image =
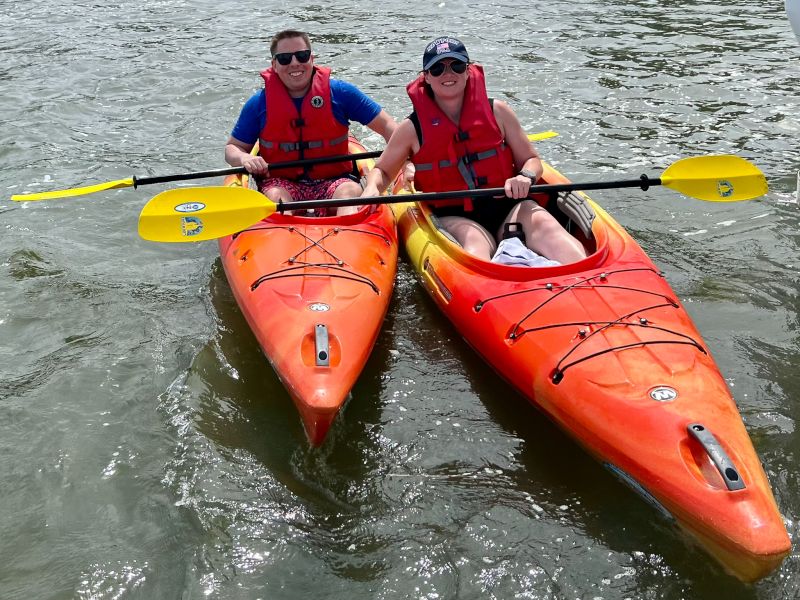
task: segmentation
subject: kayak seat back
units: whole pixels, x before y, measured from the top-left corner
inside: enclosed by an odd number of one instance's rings
[[[556,206],[559,211],[568,218],[568,221],[578,226],[584,235],[589,239],[593,238],[592,228],[592,224],[596,216],[594,209],[591,207],[584,195],[573,192],[567,192],[559,195],[556,202]],[[568,222],[566,227],[569,232],[570,228]]]
[[[582,193],[568,192],[558,193],[554,192],[532,194],[530,198],[553,215],[560,224],[568,231],[574,234],[573,224],[579,228],[585,237],[589,239],[593,239],[592,224],[596,216],[594,210],[589,203],[586,196]]]

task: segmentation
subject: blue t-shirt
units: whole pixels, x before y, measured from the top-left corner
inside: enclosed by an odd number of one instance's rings
[[[350,121],[356,121],[362,124],[366,125],[376,118],[381,110],[381,106],[352,84],[336,79],[330,79],[331,97],[331,104],[334,117],[345,126],[349,126]],[[237,121],[231,133],[232,137],[246,144],[255,144],[266,122],[266,107],[265,90],[261,89],[252,96],[244,105]],[[299,106],[303,98],[295,98],[295,104]]]

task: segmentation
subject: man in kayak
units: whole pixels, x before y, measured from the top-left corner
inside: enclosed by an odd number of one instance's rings
[[[411,160],[416,170],[414,182],[418,190],[428,192],[503,187],[508,198],[522,201],[509,203],[504,200],[492,199],[474,202],[468,199],[436,204],[436,214],[441,217],[442,226],[469,252],[489,261],[497,248],[496,238],[487,229],[498,231],[497,238],[502,238],[505,223],[520,223],[528,247],[540,255],[561,263],[575,262],[587,256],[583,246],[562,227],[551,214],[527,197],[531,186],[541,176],[543,169],[538,153],[528,139],[512,109],[504,101],[488,99],[482,67],[471,63],[466,49],[460,41],[451,37],[441,37],[428,44],[424,51],[421,75],[406,87],[415,110],[398,127],[375,166],[367,176],[364,195],[376,195],[392,181],[406,160]]]
[[[330,78],[330,68],[315,66],[309,37],[305,32],[286,30],[275,35],[271,41],[271,66],[261,73],[266,85],[245,103],[225,147],[225,159],[231,166],[242,166],[257,178],[260,191],[274,201],[290,202],[295,199],[334,198],[358,197],[362,188],[351,176],[353,169],[350,161],[319,164],[270,172],[269,163],[348,154],[349,124],[351,120],[362,123],[388,140],[397,126],[395,121],[374,101],[350,83]],[[256,156],[249,153],[259,141],[259,152]],[[358,209],[350,208],[341,213],[353,212]]]

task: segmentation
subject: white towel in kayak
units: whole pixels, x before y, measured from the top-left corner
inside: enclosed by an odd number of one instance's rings
[[[536,253],[528,248],[516,237],[512,237],[501,240],[495,253],[491,261],[495,263],[516,266],[540,267],[553,266],[559,266],[561,263],[549,259]]]

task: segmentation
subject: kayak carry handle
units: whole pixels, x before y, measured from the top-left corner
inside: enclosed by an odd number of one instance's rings
[[[316,366],[330,366],[330,352],[329,339],[327,327],[325,324],[316,324],[315,329],[315,362]]]
[[[745,485],[737,469],[717,439],[705,426],[700,423],[693,423],[686,426],[689,432],[703,447],[715,465],[726,485],[728,490],[732,491],[745,489]]]

